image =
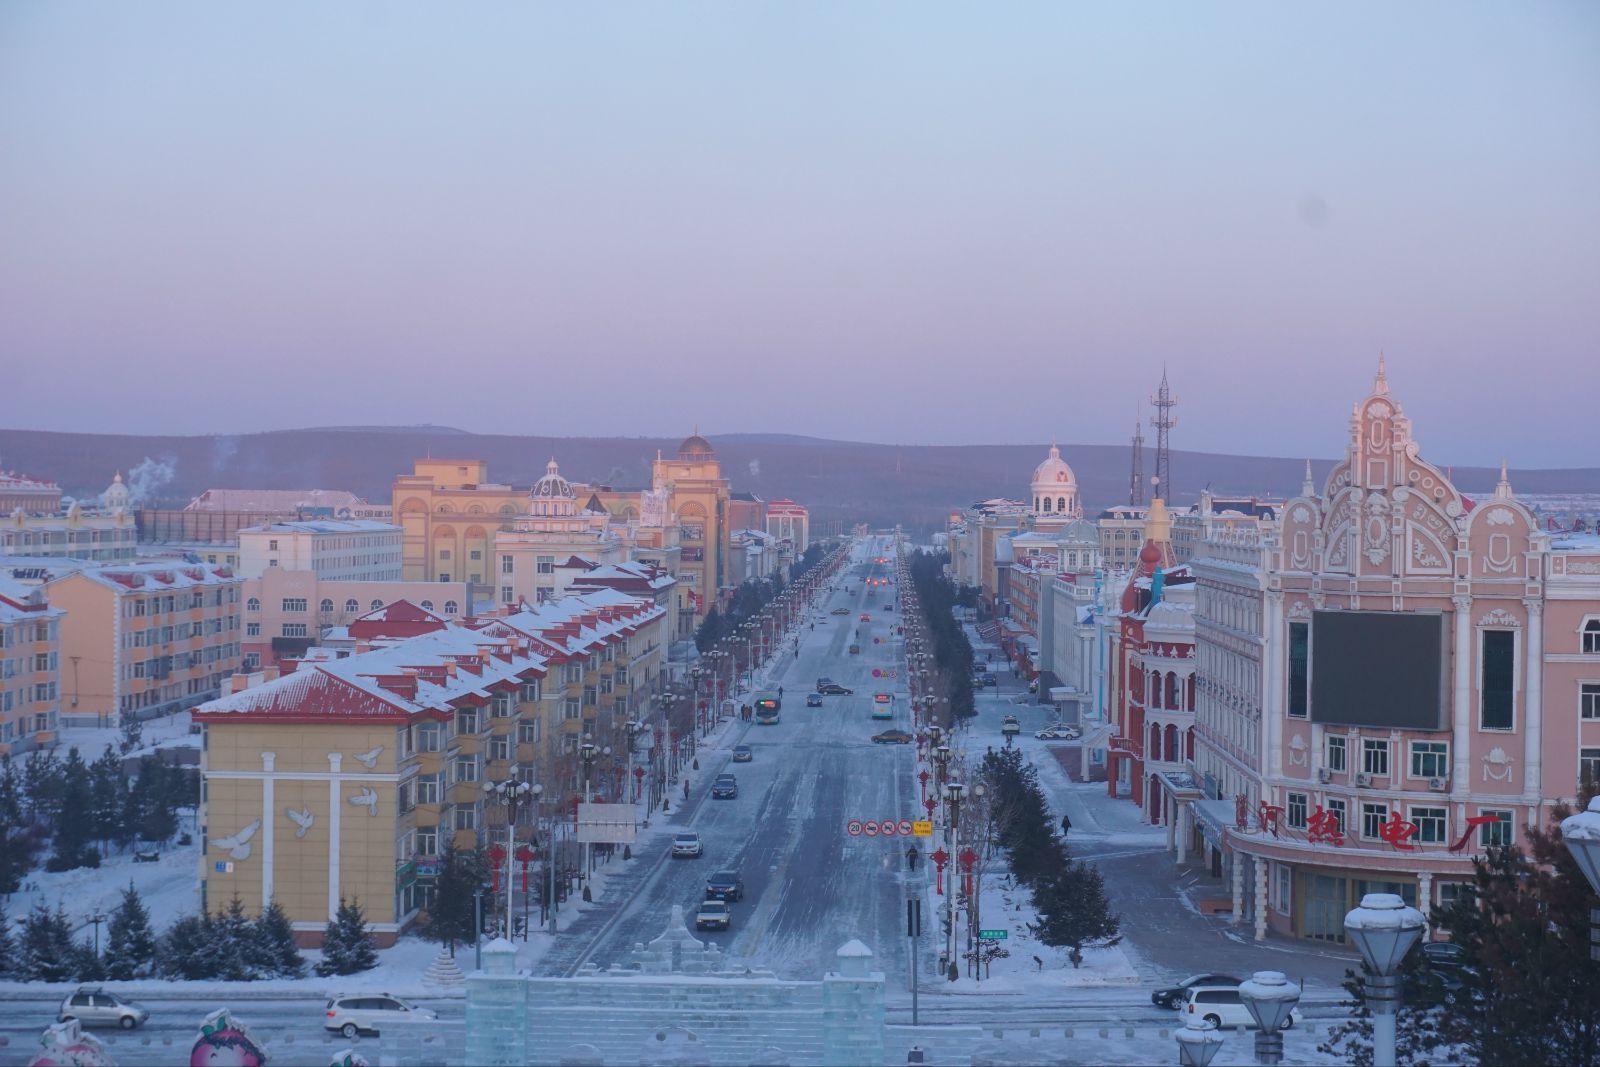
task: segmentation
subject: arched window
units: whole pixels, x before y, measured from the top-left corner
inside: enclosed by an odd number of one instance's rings
[[[332,599],[324,598],[320,601],[319,608],[319,612],[327,614],[331,614],[334,609],[334,603]]]
[[[1582,639],[1582,650],[1584,654],[1600,654],[1600,618],[1590,618],[1585,622]]]
[[[1146,753],[1147,757],[1152,760],[1161,760],[1161,737],[1159,725],[1151,724],[1149,732],[1149,742]]]
[[[260,612],[260,602],[258,598],[251,597],[247,600],[246,605],[247,611],[254,612]]]
[[[373,599],[370,604],[370,610],[375,611],[382,608],[385,605],[381,599]]]
[[[1048,497],[1045,497],[1043,511],[1049,514],[1052,510],[1052,499]]]
[[[447,600],[444,604],[444,614],[453,616],[458,613],[458,605],[456,601],[452,600]]]
[[[432,600],[423,600],[419,603],[422,609],[428,611],[432,611],[434,607]]]
[[[1179,708],[1177,692],[1177,677],[1175,673],[1169,672],[1166,676],[1166,687],[1165,702],[1164,706],[1171,709]]]
[[[1056,509],[1059,512],[1063,513],[1067,510],[1065,497],[1058,497]]]
[[[1165,736],[1164,757],[1167,762],[1177,762],[1180,758],[1178,751],[1177,726],[1169,724],[1165,729]]]
[[[1186,758],[1192,760],[1194,756],[1195,728],[1191,726],[1186,732]]]
[[[344,609],[346,613],[355,613],[359,612],[359,604],[356,599],[352,598],[345,601]]]

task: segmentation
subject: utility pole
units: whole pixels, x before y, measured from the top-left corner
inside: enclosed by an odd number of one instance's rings
[[[1170,462],[1169,431],[1177,425],[1177,420],[1171,416],[1171,410],[1177,403],[1177,398],[1171,393],[1165,366],[1158,392],[1150,400],[1157,411],[1150,422],[1157,432],[1157,454],[1152,496],[1161,498],[1170,504],[1173,500],[1173,492],[1170,482]]]
[[[1136,415],[1135,427],[1131,443],[1131,473],[1129,491],[1129,506],[1138,506],[1143,504],[1144,490],[1143,461],[1143,440],[1141,419]]]

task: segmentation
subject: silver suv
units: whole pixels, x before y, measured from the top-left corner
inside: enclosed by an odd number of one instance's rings
[[[97,985],[84,985],[63,1000],[58,1017],[60,1023],[74,1018],[83,1026],[117,1026],[127,1031],[143,1025],[148,1019],[148,1011],[121,998]]]
[[[327,1001],[324,1025],[326,1030],[339,1033],[351,1040],[360,1034],[379,1034],[384,1026],[437,1020],[437,1014],[429,1009],[415,1007],[393,995],[385,993],[376,995],[356,996],[337,996]]]

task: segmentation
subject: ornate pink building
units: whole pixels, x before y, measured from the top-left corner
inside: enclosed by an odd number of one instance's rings
[[[1471,855],[1515,842],[1558,801],[1575,797],[1580,775],[1600,773],[1600,537],[1546,534],[1514,496],[1504,470],[1491,498],[1476,502],[1460,494],[1445,474],[1424,459],[1381,365],[1371,394],[1353,409],[1346,459],[1332,470],[1320,494],[1310,484],[1283,508],[1278,528],[1251,545],[1218,544],[1199,551],[1201,676],[1195,776],[1201,796],[1187,801],[1199,827],[1194,845],[1212,850],[1213,870],[1231,866],[1235,920],[1250,912],[1258,939],[1271,929],[1296,936],[1343,941],[1342,916],[1367,892],[1396,892],[1425,912],[1459,892],[1471,875]],[[1241,654],[1258,640],[1259,658]]]

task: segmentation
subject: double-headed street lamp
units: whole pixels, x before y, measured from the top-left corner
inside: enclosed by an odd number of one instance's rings
[[[1365,981],[1366,998],[1373,1015],[1374,1067],[1396,1067],[1396,1019],[1400,997],[1398,970],[1403,959],[1419,940],[1426,928],[1426,920],[1419,910],[1406,905],[1397,894],[1369,893],[1363,896],[1361,904],[1346,915],[1344,924],[1346,931],[1374,975]]]
[[[947,976],[949,981],[955,981],[960,977],[959,967],[956,961],[956,907],[958,896],[955,890],[955,865],[959,863],[959,844],[958,833],[960,805],[966,789],[960,782],[949,782],[945,787],[947,803],[947,838],[949,842],[949,855],[952,866],[951,890],[947,903],[949,922],[946,957],[948,967]],[[941,748],[944,756],[941,766],[949,760],[949,748]]]
[[[591,785],[593,766],[597,758],[610,755],[612,751],[610,746],[597,746],[591,738],[586,737],[579,750],[584,772],[584,804],[590,803],[592,798]],[[592,858],[590,842],[585,841],[583,855],[585,880],[592,872]]]
[[[515,831],[518,809],[520,805],[534,795],[534,787],[529,783],[513,777],[499,782],[485,781],[482,787],[487,800],[504,807],[507,817],[507,843],[505,855],[506,893],[505,937],[511,940],[513,928],[513,891],[511,877],[511,867],[516,854]]]

